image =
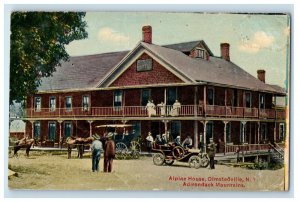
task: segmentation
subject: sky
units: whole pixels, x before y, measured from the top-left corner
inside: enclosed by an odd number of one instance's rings
[[[257,78],[257,69],[264,69],[266,72],[266,83],[273,84],[286,88],[287,62],[289,55],[289,39],[290,35],[289,16],[285,15],[249,14],[204,13],[175,13],[147,12],[87,12],[85,19],[88,25],[87,31],[89,35],[87,39],[72,42],[66,48],[70,56],[88,55],[114,51],[131,50],[135,47],[142,38],[142,26],[147,25],[152,25],[152,43],[161,45],[191,41],[196,40],[204,40],[215,56],[220,56],[220,43],[226,42],[230,44],[230,57],[232,62],[238,65]]]

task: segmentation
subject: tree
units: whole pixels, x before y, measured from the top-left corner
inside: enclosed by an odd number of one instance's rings
[[[38,86],[41,84],[41,77],[50,77],[56,69],[56,67],[61,65],[61,62],[69,60],[69,56],[64,46],[75,40],[86,39],[88,35],[85,29],[87,25],[83,19],[86,13],[82,12],[13,12],[11,15],[11,23],[10,68],[10,104],[14,101],[20,102],[37,91]]]

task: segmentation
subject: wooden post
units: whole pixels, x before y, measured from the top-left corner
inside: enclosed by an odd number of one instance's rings
[[[260,122],[258,122],[257,135],[257,144],[259,144],[260,140]]]
[[[194,91],[194,118],[195,116],[194,124],[194,148],[198,149],[198,141],[199,143],[198,138],[198,121],[196,120],[197,116],[197,106],[198,108],[197,102],[198,86],[195,86]]]
[[[194,120],[194,148],[198,149],[198,141],[199,143],[198,138],[198,121],[196,120]]]
[[[93,121],[90,120],[88,121],[89,125],[89,136],[92,137],[92,125]]]
[[[224,155],[226,155],[226,151],[227,145],[226,147],[227,142],[226,135],[226,129],[228,121],[223,121],[224,125]]]
[[[242,142],[244,145],[245,139],[245,126],[247,122],[245,121],[240,122],[242,123]]]
[[[276,144],[277,137],[276,139],[276,134],[277,126],[276,122],[274,122],[274,141]]]
[[[202,123],[204,127],[202,128],[204,128],[203,135],[203,144],[205,154],[206,152],[206,127],[207,121],[202,121]]]
[[[34,121],[30,121],[32,127],[31,136],[32,140],[34,137]]]
[[[203,94],[204,92],[203,99],[203,108],[204,116],[206,116],[206,86],[204,86],[203,89]]]
[[[61,148],[62,147],[61,143],[62,135],[62,126],[61,125],[63,121],[62,120],[58,120],[59,126],[59,147]]]

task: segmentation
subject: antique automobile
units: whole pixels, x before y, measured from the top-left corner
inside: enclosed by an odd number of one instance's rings
[[[154,141],[152,152],[154,153],[153,158],[153,163],[158,166],[160,166],[164,164],[168,165],[172,165],[175,161],[186,162],[188,163],[191,168],[195,168],[197,169],[201,167],[207,167],[209,163],[209,158],[207,154],[202,152],[198,149],[186,149],[179,145],[176,146],[176,144],[172,142],[164,145],[159,145],[155,142]]]
[[[135,159],[139,158],[141,150],[140,139],[137,135],[136,135],[134,130],[133,129],[131,133],[126,133],[131,126],[133,125],[129,124],[109,124],[107,125],[101,125],[96,127],[101,128],[105,128],[105,132],[111,132],[114,134],[113,137],[114,140],[116,145],[116,158],[119,159],[133,158]],[[123,133],[117,133],[117,128],[121,128],[123,129]]]

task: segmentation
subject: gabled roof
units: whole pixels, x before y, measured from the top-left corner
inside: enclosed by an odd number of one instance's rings
[[[273,87],[262,82],[233,63],[217,57],[212,57],[208,60],[192,58],[178,51],[171,49],[152,44],[145,43],[141,42],[144,47],[148,50],[157,55],[187,76],[191,78],[196,82],[205,82],[238,87],[261,91],[278,92]]]
[[[85,56],[73,57],[72,56],[68,62],[63,62],[61,66],[56,68],[56,70],[51,77],[46,77],[42,78],[41,86],[37,89],[40,91],[58,90],[67,89],[78,89],[91,88],[95,86],[104,76],[107,72],[111,70],[129,51],[123,51],[121,52],[116,52]]]
[[[60,90],[69,89],[80,89],[95,88],[100,86],[105,87],[108,85],[98,85],[101,84],[107,84],[106,80],[110,79],[114,79],[113,74],[125,61],[131,59],[138,50],[145,49],[154,55],[160,60],[167,64],[178,74],[182,76],[189,83],[205,82],[210,84],[225,85],[232,87],[237,87],[260,91],[264,91],[284,94],[285,92],[271,85],[265,84],[233,63],[220,58],[211,56],[208,60],[192,58],[181,52],[183,52],[191,50],[199,44],[206,46],[205,41],[194,41],[190,42],[160,46],[141,42],[131,51],[126,51],[100,54],[87,56],[71,57],[70,61],[62,63],[62,67],[57,67],[57,71],[53,73],[53,76],[46,78],[42,78],[42,83],[38,90],[41,91]]]
[[[212,52],[208,47],[206,43],[202,40],[198,40],[198,41],[185,42],[174,44],[164,45],[162,46],[168,48],[183,52],[189,52],[193,50],[194,48],[200,44],[201,45],[207,50],[210,56],[214,56]]]

